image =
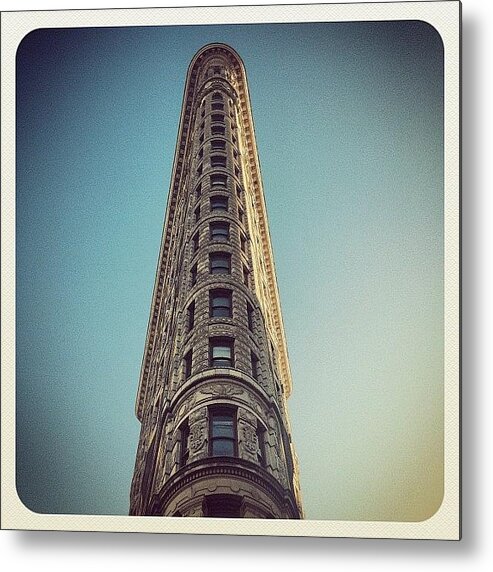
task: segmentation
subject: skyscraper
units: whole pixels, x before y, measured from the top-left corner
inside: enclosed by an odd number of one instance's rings
[[[194,516],[297,519],[302,517],[297,463],[291,438],[286,402],[291,392],[291,379],[272,254],[244,64],[236,52],[225,44],[210,44],[201,49],[191,61],[187,76],[171,182],[135,411],[142,425],[131,491],[130,515]]]

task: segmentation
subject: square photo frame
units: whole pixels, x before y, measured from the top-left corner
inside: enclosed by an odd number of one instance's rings
[[[2,12],[2,529],[430,539],[460,540],[460,1],[12,12]]]

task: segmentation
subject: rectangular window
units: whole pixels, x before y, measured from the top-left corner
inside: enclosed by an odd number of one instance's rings
[[[238,177],[239,177],[240,173],[240,171],[239,167],[235,165],[234,170],[235,176]]]
[[[210,430],[211,456],[235,456],[236,442],[236,432],[235,427],[236,411],[230,408],[212,408],[209,410],[210,418]]]
[[[190,377],[192,372],[192,350],[191,350],[185,355],[184,360],[184,369],[185,377],[186,379]]]
[[[200,219],[200,205],[198,205],[195,209],[194,213],[195,217],[195,222],[198,222]]]
[[[227,211],[228,209],[228,197],[224,195],[213,195],[210,199],[210,205],[211,211]]]
[[[191,284],[192,286],[196,284],[197,280],[197,264],[194,264],[191,269]]]
[[[189,306],[188,305],[187,313],[188,331],[192,330],[194,326],[195,308],[195,301],[191,302]]]
[[[211,105],[211,109],[214,111],[223,111],[224,109],[224,104],[220,102],[213,102]]]
[[[214,241],[223,242],[228,242],[229,238],[229,231],[230,227],[229,223],[221,222],[211,222],[209,226],[210,230],[210,239]]]
[[[194,253],[198,250],[199,246],[199,232],[196,232],[192,239],[192,245],[193,253]]]
[[[231,274],[231,254],[222,252],[215,252],[209,254],[210,266],[210,274]]]
[[[247,240],[245,236],[241,234],[240,237],[240,246],[243,253],[246,253],[247,251]]]
[[[221,155],[212,155],[210,159],[211,163],[211,166],[214,168],[220,167],[225,168],[226,166],[226,157]]]
[[[202,184],[200,182],[195,189],[196,199],[199,199],[201,195],[202,188]]]
[[[216,368],[230,367],[234,367],[234,343],[232,338],[210,338],[210,367],[218,367]]]
[[[210,291],[210,317],[225,317],[232,318],[232,290],[216,289]]]
[[[190,433],[188,422],[188,420],[185,420],[180,427],[180,468],[186,465],[188,461],[189,457],[189,446],[188,444]]]
[[[242,189],[240,185],[238,184],[236,184],[236,192],[238,197],[241,197]]]
[[[227,175],[226,175],[219,173],[215,173],[210,176],[210,183],[212,188],[222,187],[220,188],[226,187],[227,181]]]
[[[246,286],[249,286],[249,269],[245,266],[243,266],[243,281]]]
[[[201,160],[203,157],[203,148],[200,148],[200,149],[198,153],[198,156]]]
[[[213,139],[211,142],[211,146],[212,150],[225,150],[226,144],[227,143],[223,140],[219,139]]]
[[[201,145],[204,141],[204,133],[202,133],[199,138],[199,142]]]
[[[258,421],[257,428],[257,437],[258,445],[257,458],[260,465],[264,467],[266,466],[265,442],[265,428]]]
[[[258,379],[258,372],[259,360],[257,356],[252,352],[251,353],[251,366],[252,376],[254,379]]]
[[[218,113],[220,114],[212,114],[211,117],[211,121],[214,123],[223,123],[224,125],[224,121],[225,117],[224,114]]]
[[[225,127],[220,125],[212,125],[211,128],[211,134],[214,135],[225,135]]]
[[[254,310],[250,303],[248,301],[247,304],[247,319],[248,327],[250,331],[253,331],[253,324]]]

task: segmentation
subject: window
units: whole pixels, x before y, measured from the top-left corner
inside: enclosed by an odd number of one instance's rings
[[[238,184],[236,184],[236,192],[238,197],[241,197],[242,189],[240,185]]]
[[[213,139],[211,142],[211,148],[214,150],[225,150],[225,148],[226,144],[224,140],[218,139]]]
[[[195,189],[196,199],[199,199],[201,195],[202,189],[202,185],[200,182]]]
[[[195,208],[194,212],[195,218],[195,222],[198,222],[200,219],[200,205],[199,205]]]
[[[198,250],[199,246],[199,232],[196,232],[192,239],[192,245],[193,253],[194,253]]]
[[[231,254],[222,252],[215,252],[209,254],[210,264],[210,274],[230,274],[231,270]]]
[[[240,170],[239,167],[235,165],[234,170],[236,178],[237,176],[238,178],[240,174]]]
[[[238,209],[238,218],[241,223],[245,222],[244,221],[244,213],[243,209],[239,208]]]
[[[214,111],[220,111],[224,110],[224,104],[220,102],[213,102],[211,105],[211,109]]]
[[[233,156],[236,161],[238,158],[238,153],[235,148],[234,150],[233,148]]]
[[[191,269],[191,284],[192,286],[196,284],[197,280],[197,264],[194,264],[192,268]]]
[[[212,125],[211,128],[211,134],[214,135],[225,135],[225,127],[220,125]]]
[[[234,362],[233,339],[229,338],[210,338],[210,367],[234,367]]]
[[[184,360],[184,368],[185,378],[189,378],[191,376],[192,370],[192,350],[191,350],[185,355]]]
[[[210,291],[210,317],[225,317],[232,318],[232,294],[231,290],[217,289]]]
[[[217,101],[223,101],[223,96],[218,92],[214,92],[212,96],[212,100]]]
[[[235,146],[237,143],[237,139],[235,135],[232,135],[232,141]]]
[[[243,253],[246,253],[247,251],[247,240],[245,236],[241,234],[240,237],[240,246]]]
[[[248,327],[250,331],[253,331],[253,324],[254,310],[250,303],[248,301],[247,304],[247,319]]]
[[[221,155],[212,155],[210,159],[211,161],[211,165],[213,168],[220,167],[225,168],[226,166],[226,157],[225,157]]]
[[[203,148],[200,148],[200,149],[198,153],[198,156],[201,160],[203,157]]]
[[[211,187],[226,187],[227,181],[227,175],[226,175],[219,173],[215,173],[217,174],[212,174],[210,177],[210,181]]]
[[[188,461],[189,457],[189,444],[188,444],[190,433],[188,421],[189,420],[185,420],[180,427],[180,468],[186,465]],[[181,516],[181,514],[176,514],[173,516]]]
[[[211,121],[214,123],[223,123],[224,125],[224,115],[222,114],[212,114],[211,117]]]
[[[214,75],[220,75],[221,71],[221,70],[220,66],[215,66],[214,65],[213,70]]]
[[[211,456],[235,456],[236,442],[235,428],[236,416],[236,411],[230,408],[212,408],[209,410],[210,420],[210,438],[211,448],[210,452]]]
[[[199,142],[201,145],[204,141],[204,133],[202,133],[199,138]]]
[[[203,510],[204,516],[219,518],[241,518],[241,509],[242,501],[241,497],[233,495],[210,495],[205,498],[203,505]]]
[[[228,209],[228,197],[223,195],[215,195],[210,198],[210,205],[211,211],[227,211]]]
[[[260,465],[264,467],[266,466],[265,443],[265,429],[262,424],[258,421],[257,428],[257,435],[258,445],[257,458]]]
[[[202,108],[201,113],[201,118],[204,118],[205,114],[205,108]]]
[[[187,315],[188,331],[192,330],[194,326],[195,306],[195,301],[192,301],[188,307],[187,311]]]
[[[258,379],[259,367],[259,360],[257,356],[252,352],[251,353],[251,364],[252,376],[254,379]]]
[[[243,266],[243,281],[246,286],[249,286],[249,269],[245,266]]]
[[[210,228],[210,239],[214,241],[223,242],[227,242],[229,239],[229,231],[230,227],[229,223],[221,222],[213,222],[209,224]]]

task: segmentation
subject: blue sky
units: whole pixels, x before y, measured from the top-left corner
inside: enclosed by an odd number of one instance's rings
[[[187,67],[196,51],[209,42],[226,42],[240,54],[246,66],[294,387],[289,407],[293,436],[300,462],[302,492],[307,519],[420,520],[434,513],[442,499],[443,443],[443,50],[437,31],[421,22],[341,23],[36,30],[23,40],[17,55],[17,185],[16,189],[17,371],[17,483],[19,495],[32,510],[51,513],[126,514],[139,429],[134,407]]]

